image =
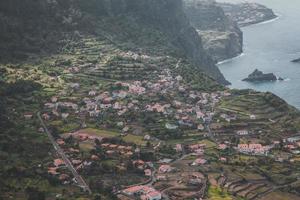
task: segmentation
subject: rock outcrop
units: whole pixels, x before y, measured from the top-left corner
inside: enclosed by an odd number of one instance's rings
[[[98,29],[106,18],[110,18],[111,21],[124,20],[129,19],[129,24],[133,21],[138,26],[148,27],[150,33],[159,31],[166,39],[169,46],[169,53],[175,52],[180,56],[187,59],[201,70],[222,84],[229,84],[226,80],[203,47],[201,39],[196,31],[190,24],[184,13],[181,0],[93,0],[89,1],[81,0],[52,0],[54,1],[44,0],[39,1],[31,0],[27,1],[17,0],[11,0],[10,2],[0,2],[0,25],[1,23],[0,40],[1,44],[0,53],[3,59],[13,52],[14,59],[17,53],[21,57],[25,55],[24,52],[29,53],[37,53],[41,50],[46,51],[59,49],[65,41],[69,41],[75,39],[83,34],[97,34],[105,32],[110,35],[109,31]],[[119,33],[125,35],[132,35],[132,33],[126,31]],[[112,34],[116,34],[115,30]]]
[[[290,62],[296,63],[300,63],[300,58],[296,59],[295,59]]]
[[[243,79],[243,81],[254,82],[272,81],[276,81],[277,79],[277,77],[272,73],[266,73],[266,74],[261,71],[258,70],[258,69],[254,69],[256,70],[247,77],[248,78]]]
[[[213,0],[184,0],[184,6],[186,14],[190,20],[192,25],[196,28],[203,41],[203,45],[206,51],[213,57],[216,62],[235,57],[240,54],[243,50],[243,34],[238,25],[226,16],[222,8]]]
[[[266,21],[271,20],[277,17],[276,13],[275,15],[272,9],[266,7],[266,6],[257,3],[253,3],[247,2],[245,3],[234,4],[228,3],[221,3],[217,4],[220,5],[223,9],[227,16],[229,17],[236,22],[237,22],[240,27],[246,26],[259,23]]]

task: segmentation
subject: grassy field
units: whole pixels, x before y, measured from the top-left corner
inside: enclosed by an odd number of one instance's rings
[[[79,132],[86,133],[91,135],[95,135],[97,136],[109,138],[116,137],[120,137],[120,134],[118,132],[105,130],[98,129],[92,128],[87,128],[79,131]],[[139,136],[131,134],[129,134],[121,138],[126,142],[131,143],[133,143],[137,145],[142,145],[142,146],[146,145],[146,141],[143,140],[143,136]]]
[[[205,144],[206,146],[206,148],[212,148],[216,147],[216,144],[213,142],[209,140],[205,139],[206,140],[202,140],[197,143]]]
[[[87,129],[83,129],[78,132],[80,132],[92,135],[94,135],[102,137],[107,137],[107,138],[111,137],[115,137],[119,136],[119,133],[112,131],[103,130],[91,128],[85,128]]]
[[[211,186],[208,191],[209,200],[233,200],[233,199],[228,193],[224,192],[222,192],[222,190],[220,188]]]
[[[94,149],[94,145],[90,143],[80,143],[79,145],[80,149],[84,152],[88,152],[93,149]]]
[[[129,134],[124,137],[123,138],[124,141],[137,144],[138,145],[142,145],[142,146],[146,145],[146,141],[144,141],[142,136],[132,135],[133,134]]]

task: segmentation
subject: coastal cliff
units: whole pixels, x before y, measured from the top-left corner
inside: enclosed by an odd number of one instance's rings
[[[157,43],[154,45],[163,46],[165,53],[173,53],[187,59],[201,71],[212,77],[220,83],[225,84],[229,84],[226,80],[203,47],[202,41],[197,32],[190,24],[183,11],[182,0],[125,0],[91,1],[87,2],[82,0],[72,1],[48,1],[44,0],[37,3],[34,1],[26,1],[14,0],[7,3],[1,3],[0,10],[1,19],[0,22],[2,28],[0,32],[1,47],[0,49],[1,59],[5,59],[11,57],[25,58],[34,54],[41,53],[57,52],[64,46],[68,45],[68,42],[84,35],[93,35],[108,36],[113,40],[120,42],[125,42],[126,35],[130,37],[135,49],[155,49],[153,42],[145,43],[139,43],[145,34],[152,32],[159,32],[166,43]],[[118,23],[135,25],[134,29],[129,29],[116,31]],[[144,35],[138,35],[139,29],[144,31]],[[107,22],[111,23],[109,27],[104,24]],[[53,29],[57,31],[48,31]],[[132,38],[136,38],[134,42]]]
[[[190,20],[192,25],[196,28],[203,41],[203,45],[205,49],[213,58],[217,62],[227,59],[232,58],[242,53],[243,49],[243,34],[236,22],[232,21],[231,19],[226,16],[223,10],[216,2],[212,0],[208,1],[200,0],[195,1],[193,0],[184,0],[184,8],[186,14]]]
[[[254,24],[260,23],[266,21],[271,20],[277,17],[277,16],[273,11],[272,9],[266,7],[266,6],[256,3],[246,2],[244,3],[235,4],[227,3],[219,3],[218,5],[222,7],[226,15],[232,19],[233,21],[237,22],[240,27],[242,27]]]

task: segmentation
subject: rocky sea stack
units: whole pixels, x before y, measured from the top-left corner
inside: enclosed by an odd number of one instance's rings
[[[277,80],[277,77],[272,73],[264,73],[261,71],[257,69],[255,69],[254,72],[251,73],[247,78],[243,79],[243,81],[254,82],[270,81],[283,80],[282,78],[278,78]]]
[[[300,58],[296,59],[295,59],[290,62],[296,63],[300,63]]]

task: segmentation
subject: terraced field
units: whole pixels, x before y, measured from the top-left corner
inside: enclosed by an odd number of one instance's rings
[[[233,97],[227,99],[225,98],[218,106],[219,112],[225,112],[235,114],[238,116],[238,120],[232,123],[231,122],[231,126],[237,125],[241,122],[247,122],[249,128],[259,128],[262,130],[266,128],[270,129],[273,136],[279,137],[284,135],[297,129],[300,125],[300,116],[293,107],[287,105],[284,101],[273,95],[269,93],[261,93],[250,91],[245,94],[238,94]],[[256,119],[250,120],[250,115],[255,115]]]

